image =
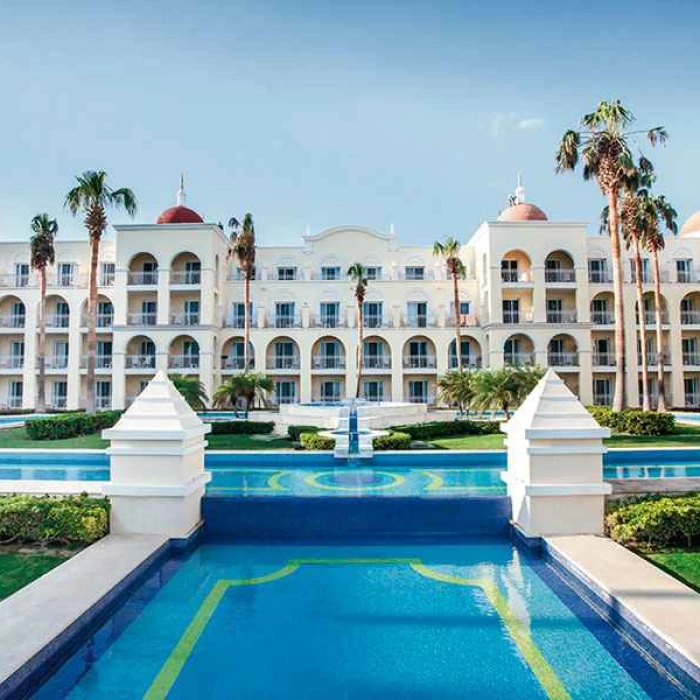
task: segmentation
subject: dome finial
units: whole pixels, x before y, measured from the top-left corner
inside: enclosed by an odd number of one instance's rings
[[[526,202],[525,190],[522,181],[522,176],[521,172],[517,172],[517,186],[515,192],[515,196],[516,204],[520,204]]]
[[[186,196],[184,184],[184,173],[181,173],[180,180],[180,185],[176,195],[176,206],[185,206],[186,200]]]

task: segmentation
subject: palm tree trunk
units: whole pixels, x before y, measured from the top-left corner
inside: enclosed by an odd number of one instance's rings
[[[455,315],[455,336],[456,344],[457,366],[460,372],[463,370],[463,365],[461,351],[461,328],[460,305],[459,284],[457,274],[453,272],[454,311]]]
[[[250,275],[248,271],[245,272],[244,289],[244,368],[245,373],[249,370],[250,340],[251,318],[250,297]]]
[[[642,396],[642,407],[645,412],[651,410],[649,391],[649,380],[648,365],[646,351],[646,330],[644,300],[642,281],[642,263],[638,238],[635,234],[633,238],[634,246],[635,284],[637,300],[639,331],[641,351],[642,385],[643,383]]]
[[[97,277],[99,253],[99,236],[92,235],[90,239],[91,254],[89,280],[88,315],[87,364],[86,382],[87,396],[86,409],[87,413],[95,413],[95,378],[97,338],[96,327],[97,292]]]
[[[658,394],[657,405],[657,411],[662,412],[667,411],[665,395],[664,375],[665,353],[663,345],[662,317],[661,296],[661,281],[658,252],[654,246],[651,252],[653,264],[654,288],[656,329],[657,349],[658,358],[657,363],[657,390]]]
[[[362,375],[363,349],[364,323],[362,302],[358,301],[357,305],[358,329],[358,340],[356,352],[356,358],[357,368],[356,372],[357,380],[356,385],[355,398],[359,400]]]
[[[41,266],[40,275],[40,297],[39,308],[38,331],[38,350],[37,354],[38,366],[38,375],[37,398],[35,409],[38,412],[45,412],[46,408],[45,377],[46,332],[45,327],[46,280],[46,268]]]
[[[611,190],[608,194],[609,216],[609,231],[611,242],[611,255],[613,266],[613,276],[615,319],[615,345],[616,363],[615,384],[613,404],[613,410],[618,411],[623,410],[625,403],[625,361],[626,357],[624,315],[623,279],[621,251],[619,233],[618,204],[617,190]]]

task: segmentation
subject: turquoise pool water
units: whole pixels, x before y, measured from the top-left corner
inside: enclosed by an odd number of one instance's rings
[[[625,641],[590,610],[573,612],[565,602],[567,593],[552,589],[562,585],[541,561],[528,561],[507,542],[490,541],[454,546],[374,546],[354,547],[201,545],[170,577],[161,571],[66,663],[35,697],[42,698],[199,698],[302,698],[306,700],[337,698],[575,698],[583,700],[681,697],[665,677],[656,672]]]

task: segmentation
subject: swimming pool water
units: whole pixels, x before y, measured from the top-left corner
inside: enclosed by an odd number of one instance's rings
[[[595,700],[602,698],[677,698],[680,692],[591,610],[572,612],[554,590],[564,586],[542,561],[526,560],[510,543],[496,540],[453,546],[350,546],[346,547],[202,545],[175,571],[159,571],[125,606],[84,644],[37,694],[37,698],[198,698],[405,698],[575,698]]]

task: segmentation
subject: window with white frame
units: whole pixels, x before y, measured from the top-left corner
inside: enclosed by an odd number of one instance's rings
[[[341,276],[341,270],[339,266],[323,266],[321,269],[321,276],[322,280],[331,281],[335,281],[340,280]]]
[[[293,266],[281,266],[277,268],[277,279],[280,281],[291,281],[297,279],[297,268]]]

